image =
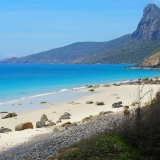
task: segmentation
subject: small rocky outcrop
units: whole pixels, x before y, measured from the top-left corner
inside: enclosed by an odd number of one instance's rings
[[[39,128],[46,127],[45,122],[39,121],[37,122],[36,123],[36,128]]]
[[[68,116],[62,115],[59,119],[61,120],[70,119],[70,117]]]
[[[67,112],[66,112],[62,115],[65,116],[71,116],[71,114]]]
[[[15,127],[15,131],[19,131],[27,129],[33,129],[33,124],[31,122],[28,122],[20,124]]]
[[[104,102],[97,102],[94,104],[99,105],[105,105]]]
[[[96,90],[93,89],[89,89],[88,91],[92,92]]]
[[[43,114],[40,120],[40,121],[46,123],[44,122],[48,121],[48,119],[46,115],[44,114]]]
[[[5,116],[1,118],[3,119],[15,117],[17,117],[17,114],[14,112],[10,113],[9,113]]]
[[[0,133],[12,132],[12,130],[11,129],[2,127],[0,130]]]

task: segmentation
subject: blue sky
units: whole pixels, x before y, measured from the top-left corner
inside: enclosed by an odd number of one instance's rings
[[[154,3],[160,7],[160,0],[0,0],[0,59],[16,56],[18,57],[36,53],[47,50],[67,45],[75,42],[94,41],[107,41],[121,36],[126,34],[131,33],[135,30],[139,21],[142,16],[144,7],[150,3]]]

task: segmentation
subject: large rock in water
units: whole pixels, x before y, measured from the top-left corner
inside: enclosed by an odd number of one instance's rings
[[[137,29],[136,30],[132,35],[132,39],[133,38],[141,40],[148,40],[155,39],[160,36],[160,9],[154,4],[148,4],[145,8],[143,12],[143,16],[141,20],[138,25]]]
[[[28,122],[20,124],[15,127],[15,131],[19,131],[27,129],[33,129],[33,124],[31,122]]]
[[[15,117],[18,115],[14,112],[10,113],[9,113],[5,116],[1,118],[3,119]]]

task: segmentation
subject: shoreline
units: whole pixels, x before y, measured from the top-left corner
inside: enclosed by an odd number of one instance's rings
[[[72,103],[67,103],[70,101],[63,101],[53,104],[47,102],[50,102],[46,100],[47,104],[41,104],[40,108],[26,112],[20,114],[16,117],[4,119],[0,119],[0,123],[3,127],[7,128],[12,129],[12,132],[0,133],[0,150],[4,151],[10,147],[14,147],[21,143],[27,142],[31,137],[42,134],[50,133],[54,128],[63,124],[67,122],[76,123],[87,117],[97,115],[103,111],[111,111],[115,113],[120,112],[118,111],[123,111],[123,107],[119,108],[112,108],[112,104],[116,102],[122,101],[123,106],[129,106],[131,109],[134,108],[131,104],[137,101],[137,96],[138,86],[134,80],[132,81],[126,81],[122,83],[120,82],[110,84],[105,86],[101,85],[96,87],[93,86],[94,92],[87,91],[91,88],[85,88],[78,90],[72,91],[72,94],[80,94],[81,96],[72,99]],[[51,120],[55,123],[59,120],[60,116],[65,112],[71,113],[70,119],[62,120],[62,122],[54,126],[41,128],[36,128],[36,122],[40,120],[41,116],[44,114]],[[21,131],[14,131],[16,125],[20,124],[25,122],[32,122],[34,129],[29,129]],[[156,92],[160,89],[160,84],[145,84],[144,87],[144,93],[152,88],[153,90],[152,96],[154,96]],[[148,102],[150,99],[150,95],[147,95],[142,103]],[[97,102],[104,102],[104,105],[99,106],[95,104]],[[87,101],[93,101],[93,104],[86,104]],[[0,118],[5,115],[7,114],[0,114]],[[35,103],[34,103],[29,105],[31,106]]]

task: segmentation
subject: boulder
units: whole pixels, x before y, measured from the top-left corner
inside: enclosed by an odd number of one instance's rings
[[[93,89],[89,89],[91,90],[87,90],[91,92],[96,91]]]
[[[60,120],[65,119],[70,119],[70,117],[69,116],[65,116],[63,115],[59,118]]]
[[[105,105],[104,102],[97,102],[94,104],[99,105]]]
[[[90,85],[86,85],[86,88],[92,88],[94,86]]]
[[[82,122],[85,122],[91,120],[91,117],[86,117],[82,119]]]
[[[121,100],[120,102],[117,102],[112,104],[112,108],[119,108],[124,106],[120,104],[122,104]]]
[[[93,104],[93,101],[87,101],[86,104]]]
[[[56,124],[58,124],[62,122],[63,121],[60,120],[56,121]]]
[[[123,106],[123,109],[129,109],[129,106]]]
[[[3,128],[3,126],[0,130],[0,133],[12,132],[12,130],[7,128]]]
[[[67,112],[66,112],[62,115],[65,116],[70,116],[71,114]]]
[[[95,89],[100,87],[99,83],[98,85],[96,85],[92,88],[96,88]]]
[[[56,125],[53,121],[49,120],[45,122],[45,126],[51,126]]]
[[[14,112],[10,113],[9,113],[5,116],[1,118],[3,119],[15,117],[18,115]]]
[[[46,123],[44,122],[48,121],[48,119],[46,115],[44,114],[43,114],[40,120],[40,121]]]
[[[71,122],[65,122],[67,123],[63,123],[61,126],[61,127],[65,127],[71,124]]]
[[[33,129],[33,124],[31,122],[28,122],[20,124],[15,127],[15,131],[19,131],[27,129]]]
[[[40,128],[45,127],[45,123],[41,121],[37,121],[39,122],[36,122],[36,128]]]
[[[76,127],[78,125],[75,123],[71,123],[73,124],[66,125],[65,128],[66,129],[71,129]]]
[[[102,86],[104,87],[110,87],[110,85],[106,84],[104,85]]]

